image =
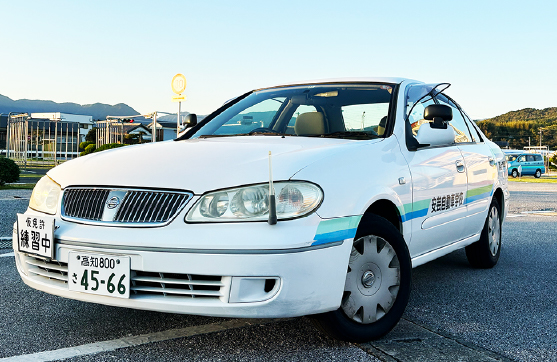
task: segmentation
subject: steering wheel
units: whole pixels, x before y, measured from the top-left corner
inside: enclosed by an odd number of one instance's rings
[[[260,128],[256,128],[250,131],[248,134],[259,133],[272,133],[276,132],[272,130],[272,129],[264,127],[258,127]]]

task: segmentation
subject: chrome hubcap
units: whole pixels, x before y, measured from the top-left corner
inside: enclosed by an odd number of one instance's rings
[[[351,253],[341,307],[344,312],[349,318],[358,323],[367,324],[375,322],[387,314],[392,307],[398,294],[400,283],[400,266],[398,258],[392,246],[385,239],[375,236],[365,236],[355,241]]]
[[[375,276],[373,272],[369,270],[368,269],[362,276],[362,283],[365,288],[369,288],[372,287],[375,281]]]
[[[500,242],[501,230],[499,216],[497,208],[493,207],[490,211],[488,221],[488,228],[489,246],[492,256],[496,256],[499,248]]]

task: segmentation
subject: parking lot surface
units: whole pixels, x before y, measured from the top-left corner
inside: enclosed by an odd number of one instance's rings
[[[183,360],[204,361],[322,360],[353,361],[509,361],[557,361],[557,215],[557,186],[549,184],[510,183],[511,197],[510,215],[503,226],[502,254],[498,265],[490,270],[472,269],[468,264],[463,250],[458,251],[413,270],[413,290],[405,316],[393,332],[378,341],[358,345],[334,341],[315,330],[307,318],[280,320],[242,320],[179,315],[125,309],[68,300],[33,290],[21,283],[10,248],[0,250],[0,361],[32,360],[107,361],[121,360],[128,361],[179,361]],[[10,237],[16,212],[24,212],[31,190],[2,190],[0,194],[0,237]]]

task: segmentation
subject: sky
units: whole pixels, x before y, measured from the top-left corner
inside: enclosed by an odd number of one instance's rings
[[[253,89],[302,80],[370,76],[406,77],[430,83],[447,82],[452,84],[447,93],[456,100],[473,119],[484,119],[527,107],[538,109],[557,106],[557,27],[555,23],[557,1],[475,1],[347,1],[308,0],[254,1],[57,1],[0,1],[2,24],[0,31],[0,93],[13,99],[38,99],[89,104],[98,102],[110,104],[125,103],[142,113],[157,111],[176,112],[179,105],[172,103],[171,79],[176,73],[183,73],[187,79],[186,102],[182,103],[182,110],[199,114],[208,114],[230,99]]]

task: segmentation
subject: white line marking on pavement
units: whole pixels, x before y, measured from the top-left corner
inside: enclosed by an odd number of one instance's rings
[[[150,343],[211,333],[257,325],[267,324],[276,322],[278,319],[234,319],[225,322],[194,326],[179,329],[175,329],[159,332],[127,337],[106,341],[93,343],[72,347],[4,358],[0,358],[0,361],[13,362],[34,361],[32,362],[60,360],[80,356],[112,351],[122,348],[132,347]],[[288,319],[279,319],[283,321]]]
[[[9,253],[1,254],[0,253],[0,257],[8,257],[15,256],[14,252]]]

